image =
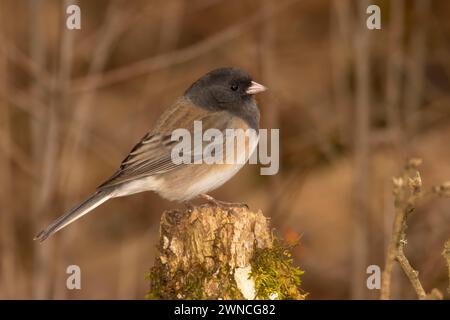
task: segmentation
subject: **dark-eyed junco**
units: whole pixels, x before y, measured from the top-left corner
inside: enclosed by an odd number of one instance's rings
[[[265,87],[253,81],[247,73],[237,68],[221,68],[208,73],[192,84],[176,102],[162,114],[153,130],[146,134],[123,161],[117,172],[105,182],[98,187],[95,193],[60,217],[36,236],[35,240],[42,241],[111,198],[124,196],[145,191],[154,191],[167,200],[184,202],[199,196],[216,203],[220,202],[205,194],[219,187],[239,171],[256,147],[257,142],[246,140],[244,150],[236,150],[237,156],[245,160],[234,163],[178,163],[173,160],[173,149],[177,141],[173,141],[172,135],[175,129],[184,129],[195,135],[195,122],[200,122],[203,130],[214,129],[222,134],[231,129],[250,129],[258,130],[259,124],[259,110],[254,98],[255,94],[266,90]]]

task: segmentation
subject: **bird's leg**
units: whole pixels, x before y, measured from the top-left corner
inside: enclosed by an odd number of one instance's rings
[[[226,202],[217,200],[211,196],[206,194],[201,194],[198,196],[204,199],[209,203],[215,206],[224,208],[229,207],[244,207],[248,209],[248,205],[244,203],[238,203]]]

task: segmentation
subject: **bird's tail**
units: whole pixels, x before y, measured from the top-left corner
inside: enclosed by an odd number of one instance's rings
[[[99,190],[79,204],[57,219],[50,225],[35,236],[34,240],[38,240],[41,242],[45,240],[50,236],[71,223],[83,216],[112,197],[112,190]]]

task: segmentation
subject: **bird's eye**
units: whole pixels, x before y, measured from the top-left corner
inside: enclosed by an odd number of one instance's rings
[[[231,90],[236,91],[237,91],[239,87],[237,86],[239,85],[232,85],[231,88]]]

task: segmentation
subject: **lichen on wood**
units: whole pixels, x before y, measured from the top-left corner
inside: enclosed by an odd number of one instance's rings
[[[154,265],[147,274],[150,284],[150,290],[146,298],[155,299],[304,299],[306,295],[299,289],[301,271],[292,265],[292,259],[287,248],[270,233],[268,220],[260,211],[254,212],[246,208],[239,207],[223,208],[210,205],[202,205],[189,210],[173,210],[164,212],[161,218],[158,252]]]

